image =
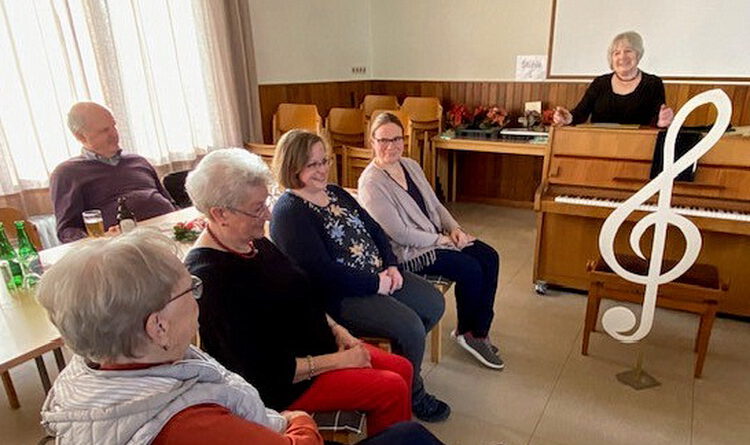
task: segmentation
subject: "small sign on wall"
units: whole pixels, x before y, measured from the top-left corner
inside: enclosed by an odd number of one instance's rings
[[[518,55],[516,63],[516,80],[544,80],[546,76],[546,71],[547,55]]]

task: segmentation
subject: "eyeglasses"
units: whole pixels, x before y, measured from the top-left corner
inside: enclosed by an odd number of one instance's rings
[[[314,169],[316,169],[320,167],[326,167],[331,163],[331,159],[330,157],[326,157],[321,160],[322,161],[312,162],[310,163],[305,165],[305,168]]]
[[[188,289],[182,292],[177,295],[170,298],[165,305],[166,305],[190,292],[192,292],[193,297],[197,300],[201,298],[202,294],[203,286],[202,280],[198,277],[193,275],[191,277],[192,282],[192,286]]]
[[[226,207],[228,210],[239,213],[246,216],[254,218],[261,218],[268,212],[270,212],[270,208],[272,204],[272,197],[268,196],[262,205],[263,206],[261,209],[254,213],[249,212],[245,211],[232,207]]]
[[[390,138],[373,138],[378,144],[383,145],[387,145],[391,144],[398,145],[403,143],[404,141],[404,137],[402,136],[396,136],[398,137]]]

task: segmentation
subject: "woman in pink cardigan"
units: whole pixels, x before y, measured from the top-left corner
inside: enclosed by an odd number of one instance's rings
[[[465,232],[438,199],[417,162],[402,156],[404,147],[403,125],[394,114],[386,112],[376,116],[371,125],[370,135],[375,157],[359,178],[358,187],[359,198],[363,206],[381,226],[390,238],[393,251],[405,269],[424,275],[439,275],[455,281],[458,322],[457,328],[452,334],[454,339],[483,365],[495,369],[503,369],[504,365],[497,348],[489,341],[489,331],[494,314],[493,308],[499,273],[499,255],[493,248]]]

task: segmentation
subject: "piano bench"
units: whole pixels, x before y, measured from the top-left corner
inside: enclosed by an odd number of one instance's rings
[[[684,311],[700,315],[700,322],[693,350],[697,353],[694,371],[694,378],[700,378],[719,301],[725,297],[728,291],[728,286],[720,281],[718,270],[715,266],[704,264],[694,264],[688,271],[674,281],[659,286],[656,303],[657,307]],[[582,347],[582,355],[588,355],[588,347],[591,333],[595,330],[601,298],[642,304],[646,286],[630,282],[615,274],[601,257],[595,261],[588,261],[587,268],[590,279]],[[617,255],[618,263],[635,274],[648,275],[648,261],[630,255]],[[662,271],[670,270],[677,261],[664,260]]]

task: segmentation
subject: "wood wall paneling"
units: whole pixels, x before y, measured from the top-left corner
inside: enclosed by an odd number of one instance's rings
[[[463,103],[472,108],[478,105],[500,105],[507,109],[511,116],[520,116],[525,102],[541,100],[545,107],[561,106],[573,108],[585,92],[589,82],[477,82],[364,80],[359,81],[268,85],[260,85],[260,94],[264,141],[271,144],[271,118],[279,103],[312,103],[317,105],[321,116],[325,117],[329,109],[336,106],[347,107],[358,106],[366,94],[395,94],[401,102],[407,96],[439,97],[446,112],[453,104]],[[528,195],[529,203],[533,196],[532,184],[537,183],[542,170],[537,161],[515,156],[505,156],[474,153],[463,153],[458,158],[459,178],[463,178],[456,188],[461,199],[475,198],[488,202],[500,202]],[[729,96],[733,104],[732,125],[750,125],[750,85],[674,84],[665,84],[667,105],[676,110],[698,93],[714,88],[722,88]],[[694,111],[685,123],[689,125],[704,125],[712,123],[715,116],[715,110],[708,105]],[[534,180],[512,182],[510,176]],[[487,179],[483,185],[479,178]]]

